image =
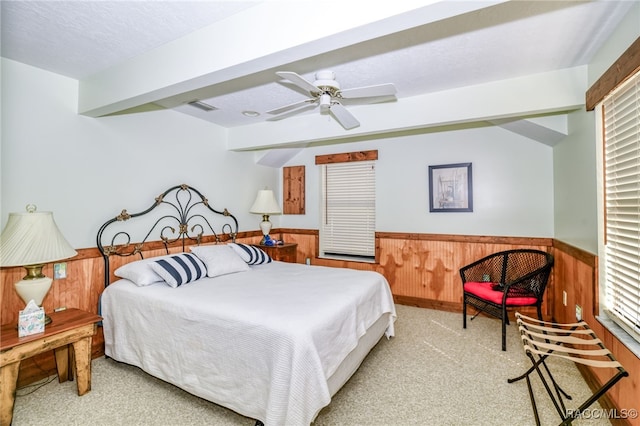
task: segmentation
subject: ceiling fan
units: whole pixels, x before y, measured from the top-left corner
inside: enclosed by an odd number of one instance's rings
[[[319,105],[321,114],[330,114],[347,130],[357,127],[361,124],[343,105],[341,101],[355,99],[388,97],[396,94],[395,86],[390,83],[342,90],[339,83],[335,79],[335,72],[328,70],[316,72],[313,84],[295,72],[283,71],[275,72],[278,76],[289,81],[309,93],[310,98],[268,111],[266,112],[277,116],[269,119],[270,121],[282,119],[306,110],[311,106],[315,107]]]

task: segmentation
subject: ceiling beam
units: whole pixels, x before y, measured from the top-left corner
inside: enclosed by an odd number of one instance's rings
[[[445,2],[441,1],[409,0],[376,3],[376,7],[370,7],[367,1],[340,1],[314,0],[310,9],[310,1],[288,0],[262,3],[165,45],[80,81],[78,109],[80,114],[95,117],[109,115],[204,88],[244,79],[240,84],[253,85],[252,76],[278,66],[318,55],[368,40],[505,2],[501,1]],[[324,10],[340,12],[329,14],[325,20]]]
[[[566,69],[460,88],[401,99],[396,102],[348,107],[361,123],[360,127],[346,131],[330,115],[312,114],[292,117],[278,122],[264,122],[228,129],[227,149],[232,150],[248,150],[284,147],[304,146],[316,142],[334,142],[357,138],[370,138],[375,135],[388,134],[438,127],[490,121],[518,117],[523,117],[572,111],[584,106],[584,94],[587,83],[587,66]]]

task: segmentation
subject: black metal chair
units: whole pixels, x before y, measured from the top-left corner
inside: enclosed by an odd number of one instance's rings
[[[502,350],[506,351],[506,327],[509,323],[508,309],[519,307],[532,306],[536,307],[539,319],[543,320],[541,305],[554,260],[552,255],[543,251],[528,249],[517,249],[492,254],[459,269],[463,287],[463,329],[467,324],[467,305],[471,305],[479,311],[470,319],[473,320],[479,313],[483,312],[502,320]]]

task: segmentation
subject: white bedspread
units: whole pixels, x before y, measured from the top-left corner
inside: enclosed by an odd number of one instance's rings
[[[162,282],[141,288],[126,280],[117,281],[104,290],[101,300],[106,354],[116,360],[138,366],[152,375],[174,384],[193,394],[227,407],[243,415],[263,421],[267,425],[309,425],[323,406],[329,405],[331,397],[326,381],[374,322],[386,313],[391,313],[386,333],[388,337],[394,334],[395,307],[387,281],[379,273],[278,262],[268,264],[252,267],[250,271],[201,280],[173,289]]]

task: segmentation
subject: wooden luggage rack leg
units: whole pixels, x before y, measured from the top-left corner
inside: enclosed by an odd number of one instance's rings
[[[532,365],[526,372],[519,376],[508,380],[508,384],[526,379],[529,394],[537,426],[541,426],[534,394],[529,376],[535,371],[552,401],[562,421],[559,425],[569,425],[594,403],[622,378],[628,376],[627,372],[584,321],[568,324],[561,324],[542,321],[516,313],[517,322],[526,355],[531,360]],[[545,361],[551,356],[557,357],[592,367],[617,369],[617,373],[588,398],[576,409],[568,410],[565,406],[565,399],[572,399],[557,383]]]

